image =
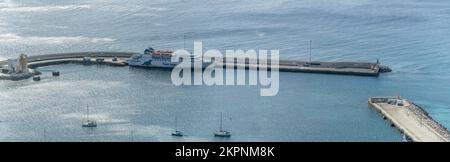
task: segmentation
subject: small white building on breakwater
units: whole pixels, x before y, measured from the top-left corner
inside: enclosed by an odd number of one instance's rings
[[[29,72],[28,69],[27,65],[28,63],[28,56],[24,54],[22,54],[16,59],[8,59],[7,61],[8,63],[1,69],[3,69],[8,73],[14,73],[16,74],[21,73],[25,73]]]
[[[0,77],[1,80],[19,80],[26,79],[32,77],[35,72],[34,71],[34,70],[28,68],[28,56],[24,54],[22,54],[16,59],[8,59],[5,64],[1,66],[1,70]]]

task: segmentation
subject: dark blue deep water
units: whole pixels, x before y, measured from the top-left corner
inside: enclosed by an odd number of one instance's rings
[[[17,56],[20,52],[30,55],[64,52],[93,51],[125,51],[140,52],[149,45],[159,49],[174,49],[183,48],[183,35],[186,35],[186,48],[191,48],[194,40],[203,41],[204,49],[279,49],[282,59],[307,60],[309,56],[309,40],[313,41],[312,59],[324,61],[366,61],[373,62],[378,58],[395,71],[376,78],[368,77],[291,73],[280,73],[280,93],[274,97],[260,97],[258,86],[188,86],[176,87],[171,84],[170,71],[138,69],[121,67],[66,65],[44,67],[61,71],[61,77],[52,77],[47,73],[43,74],[41,82],[25,81],[0,81],[0,141],[212,141],[222,141],[211,136],[219,126],[220,112],[224,113],[224,127],[233,133],[232,138],[224,141],[401,141],[401,135],[393,129],[376,113],[367,107],[367,99],[372,96],[400,95],[424,106],[433,117],[446,126],[450,126],[450,2],[443,0],[422,1],[410,0],[335,0],[219,1],[188,1],[184,0],[162,1],[157,0],[107,1],[94,0],[78,1],[63,1],[0,0],[0,60]],[[91,117],[98,121],[100,127],[90,130],[80,128],[88,104],[91,108]],[[189,136],[175,139],[169,135],[173,128],[176,116],[179,122],[177,126]]]

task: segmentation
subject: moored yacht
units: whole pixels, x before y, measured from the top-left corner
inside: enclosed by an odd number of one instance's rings
[[[85,120],[82,124],[82,127],[97,127],[97,124],[95,120],[90,120],[89,117],[89,107],[87,107],[87,113],[86,122]]]
[[[173,136],[178,136],[179,137],[184,136],[183,132],[179,131],[178,128],[178,121],[176,117],[175,124],[175,131],[170,134]]]
[[[220,128],[219,131],[214,132],[214,136],[217,137],[231,137],[231,132],[223,130],[222,114],[221,112]]]

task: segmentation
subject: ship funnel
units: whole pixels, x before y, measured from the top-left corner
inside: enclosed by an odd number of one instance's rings
[[[147,47],[149,48],[145,49],[144,54],[151,54],[155,51],[154,50],[152,47]]]

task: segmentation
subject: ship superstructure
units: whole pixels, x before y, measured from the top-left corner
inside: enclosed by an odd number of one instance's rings
[[[144,67],[167,68],[173,68],[179,64],[184,60],[182,59],[188,59],[190,63],[199,62],[201,66],[199,67],[204,68],[210,63],[204,63],[200,57],[193,55],[179,57],[178,61],[174,62],[172,62],[172,58],[175,55],[173,51],[163,50],[154,50],[154,49],[150,47],[146,49],[145,50],[143,54],[138,54],[134,55],[128,60],[128,64],[131,66]],[[193,63],[190,67],[194,68]]]

